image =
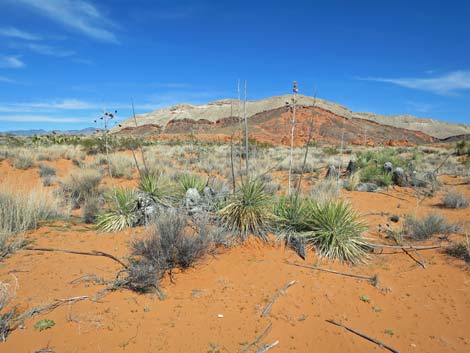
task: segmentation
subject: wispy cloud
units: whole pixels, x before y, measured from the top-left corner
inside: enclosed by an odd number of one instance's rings
[[[89,2],[82,0],[16,0],[16,3],[20,3],[39,12],[53,20],[82,33],[91,38],[102,41],[113,43],[119,43],[115,34],[108,29],[112,22],[102,14],[94,5]]]
[[[62,117],[53,117],[45,115],[27,115],[20,114],[16,115],[0,115],[0,121],[17,122],[40,122],[63,123],[70,123],[85,122],[89,120],[89,118]]]
[[[74,51],[62,49],[47,45],[32,43],[27,43],[24,47],[34,52],[39,54],[57,57],[67,57],[72,56],[76,54]]]
[[[0,68],[21,68],[25,66],[24,62],[21,60],[19,56],[1,56],[0,54]]]
[[[14,27],[4,27],[0,28],[0,36],[8,37],[13,38],[34,41],[42,40],[42,37],[26,32]]]
[[[76,99],[62,99],[64,100],[59,100],[43,102],[32,102],[10,103],[0,103],[0,112],[6,112],[10,113],[15,112],[23,112],[21,113],[38,111],[43,112],[73,111],[74,110],[91,110],[95,109],[99,110],[100,106],[99,104]]]
[[[364,80],[380,82],[389,83],[412,89],[432,92],[438,94],[449,94],[457,91],[470,89],[470,71],[454,71],[443,75],[435,77],[415,78],[391,78],[373,77],[359,78],[360,80]]]
[[[0,76],[0,82],[9,83],[14,83],[15,81],[3,76]]]

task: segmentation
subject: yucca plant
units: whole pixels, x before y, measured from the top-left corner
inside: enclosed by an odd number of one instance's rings
[[[276,225],[282,236],[287,236],[308,230],[305,224],[308,209],[306,200],[297,195],[290,195],[292,196],[282,197],[274,204],[273,213],[276,218]]]
[[[197,190],[200,194],[202,194],[207,183],[198,176],[193,174],[184,174],[180,176],[178,180],[181,194],[185,194],[186,193],[188,189],[193,188]]]
[[[155,202],[165,204],[169,203],[171,200],[172,189],[169,183],[164,180],[162,173],[156,172],[148,172],[142,174],[139,181],[138,188],[141,191],[145,193],[152,198]]]
[[[265,191],[265,183],[258,179],[251,179],[242,183],[235,193],[229,199],[226,205],[218,211],[225,226],[232,231],[237,232],[243,240],[251,233],[263,240],[267,240],[266,233],[270,223],[273,219],[270,204],[270,197]]]
[[[307,216],[305,220],[305,226],[309,230],[302,233],[308,246],[315,248],[319,256],[332,260],[337,260],[354,264],[363,262],[367,255],[368,246],[362,234],[367,228],[366,224],[361,221],[349,204],[343,201],[332,201],[325,203],[318,203],[314,201],[309,201],[308,204]]]
[[[98,216],[97,221],[97,228],[106,232],[114,232],[122,230],[122,229],[134,226],[136,221],[137,195],[134,189],[119,188],[115,188],[107,195],[107,198],[110,203],[110,209],[106,212]]]

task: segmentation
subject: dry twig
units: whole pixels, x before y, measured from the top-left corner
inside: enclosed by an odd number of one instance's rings
[[[287,289],[295,284],[297,282],[294,280],[285,285],[273,298],[266,306],[263,311],[262,310],[261,317],[262,317],[266,316],[270,311],[272,306],[277,299],[283,294],[284,294]]]
[[[248,344],[241,350],[237,353],[244,353],[248,352],[251,348],[258,345],[259,341],[263,339],[264,337],[268,335],[272,328],[272,323],[270,323],[266,329],[252,342]]]
[[[381,347],[386,349],[394,353],[400,353],[399,351],[379,341],[356,330],[341,323],[337,322],[333,320],[326,320],[327,322],[332,324],[343,328],[367,340],[376,344]]]

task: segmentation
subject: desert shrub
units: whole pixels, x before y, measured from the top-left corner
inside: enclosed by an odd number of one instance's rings
[[[364,151],[359,151],[356,156],[356,162],[359,168],[363,168],[369,165],[374,164],[381,168],[387,162],[391,162],[393,165],[393,167],[400,167],[404,168],[406,166],[406,162],[403,158],[398,155],[397,151],[393,149],[375,150],[368,149]]]
[[[82,216],[85,222],[85,223],[90,224],[94,223],[97,219],[99,213],[100,199],[100,198],[94,195],[90,195],[84,200],[82,210]]]
[[[16,236],[30,229],[35,229],[39,221],[56,218],[64,214],[61,210],[59,201],[50,193],[43,190],[21,191],[15,190],[14,188],[4,184],[0,188],[0,259],[22,243],[21,237]]]
[[[96,194],[100,183],[102,179],[103,175],[99,170],[88,168],[82,169],[76,169],[70,172],[66,178],[62,182],[62,190],[67,197],[71,201],[74,208],[78,208],[88,196]]]
[[[334,146],[323,147],[322,152],[326,155],[337,155],[339,152],[337,147],[335,146]]]
[[[120,285],[136,292],[143,293],[149,292],[152,289],[158,289],[158,283],[163,276],[164,272],[153,263],[145,259],[133,260],[126,270],[125,269],[126,277]]]
[[[359,218],[350,205],[342,201],[333,201],[322,204],[314,202],[309,204],[305,221],[305,226],[308,230],[301,233],[309,246],[315,248],[319,256],[332,260],[338,260],[344,262],[349,262],[354,264],[363,262],[367,255],[368,248],[367,243],[362,236],[367,227]]]
[[[33,167],[35,162],[33,153],[30,151],[24,150],[20,150],[16,155],[12,157],[12,166],[17,169],[25,170],[30,168]]]
[[[133,159],[125,155],[119,154],[113,154],[109,156],[109,164],[111,171],[113,177],[119,178],[123,178],[132,179],[134,168],[134,163]],[[107,159],[105,164],[108,163]]]
[[[356,171],[350,175],[344,184],[344,188],[349,191],[355,191],[357,188],[361,180],[361,173],[360,171]]]
[[[337,199],[340,195],[341,186],[335,178],[327,178],[315,184],[311,191],[311,195],[313,199],[314,199],[319,203],[323,204]]]
[[[469,206],[470,202],[469,200],[464,197],[466,196],[464,196],[455,190],[450,190],[445,193],[442,199],[442,205],[447,208],[452,208],[456,209],[465,208]]]
[[[184,194],[188,189],[193,188],[197,189],[197,190],[201,195],[206,185],[206,183],[203,179],[196,175],[192,174],[181,174],[178,179],[180,190],[180,192]]]
[[[137,195],[136,190],[116,187],[111,190],[106,196],[106,198],[109,203],[109,209],[104,213],[97,216],[97,228],[106,232],[114,232],[119,231],[125,228],[133,227],[137,220],[136,210],[137,206]]]
[[[251,179],[242,183],[233,195],[228,199],[227,204],[218,212],[224,225],[230,230],[238,233],[243,240],[251,233],[266,241],[266,232],[272,219],[269,195],[265,191],[265,185],[260,179]]]
[[[371,164],[366,166],[360,170],[360,181],[366,183],[373,183],[379,186],[385,187],[389,187],[392,183],[392,174],[384,171],[382,166],[380,166],[373,164]]]
[[[449,234],[457,232],[460,228],[460,224],[454,224],[448,223],[441,215],[437,214],[430,214],[421,219],[418,219],[412,216],[408,216],[405,220],[404,228],[403,233],[412,239],[418,241],[425,240],[430,238],[434,235],[439,234]]]
[[[163,177],[162,173],[158,172],[149,172],[147,173],[143,173],[140,177],[138,187],[140,191],[145,193],[152,198],[155,202],[160,203],[167,204],[171,202],[172,200],[173,189],[169,182]]]
[[[459,156],[470,155],[470,144],[463,140],[456,143],[456,154]]]
[[[149,236],[147,238],[135,240],[131,246],[132,255],[138,257],[138,260],[133,262],[134,265],[130,274],[135,290],[143,291],[156,286],[165,272],[169,271],[171,277],[174,268],[186,269],[195,264],[200,258],[206,254],[213,240],[205,222],[197,222],[193,224],[196,230],[195,234],[191,234],[188,230],[189,220],[183,215],[174,210],[168,211],[156,221],[155,225],[151,228]]]
[[[39,171],[38,171],[40,179],[41,178],[43,178],[56,176],[56,170],[48,165],[44,163],[39,163]]]
[[[466,237],[465,242],[461,242],[453,244],[449,246],[445,249],[445,252],[449,255],[460,259],[466,261],[464,262],[470,263],[470,236],[466,234]]]

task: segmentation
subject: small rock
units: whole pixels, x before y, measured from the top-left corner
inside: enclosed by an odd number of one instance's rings
[[[378,186],[376,184],[372,183],[359,183],[356,189],[357,191],[364,192],[375,192],[378,188]]]
[[[334,165],[330,165],[327,170],[326,177],[327,178],[336,178],[338,177],[338,173],[335,166]]]
[[[407,176],[402,168],[397,167],[397,168],[394,169],[392,175],[392,180],[396,185],[404,187],[405,186],[409,186],[409,181]]]
[[[222,314],[218,314],[217,317],[220,318],[224,318],[224,315]]]
[[[393,164],[390,162],[385,162],[383,167],[385,172],[390,173],[393,171]]]
[[[197,205],[198,205],[199,201],[200,203],[201,197],[197,189],[193,188],[189,188],[186,192],[184,202],[186,208],[192,208]]]
[[[390,221],[391,221],[395,223],[397,223],[399,220],[399,216],[395,215],[392,215],[389,217]]]

